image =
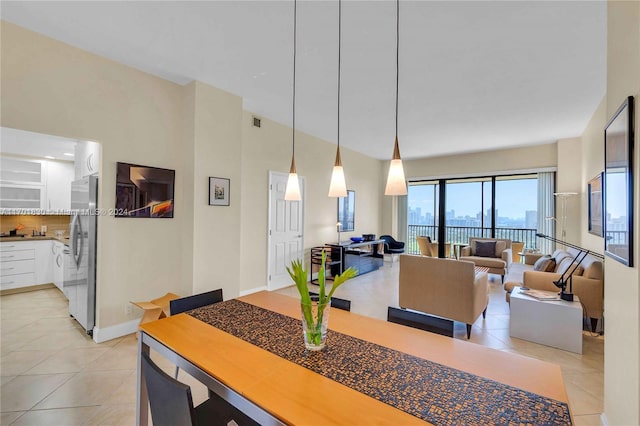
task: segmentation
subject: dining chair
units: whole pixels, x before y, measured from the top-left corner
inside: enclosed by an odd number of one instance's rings
[[[336,298],[338,297],[332,297],[331,300],[331,307],[347,311],[350,311],[351,305],[351,301],[346,299]],[[308,293],[312,296],[319,296],[319,293],[310,292]]]
[[[241,426],[258,424],[235,407],[213,392],[209,392],[209,399],[194,408],[191,387],[172,378],[159,368],[151,359],[147,353],[142,353],[142,373],[145,381],[152,419],[154,426],[185,426],[208,425],[226,425],[232,421]]]
[[[217,289],[212,291],[202,293],[171,300],[169,303],[169,307],[170,315],[175,315],[183,312],[223,301],[223,293],[222,289]],[[176,366],[174,378],[178,379],[179,367]]]

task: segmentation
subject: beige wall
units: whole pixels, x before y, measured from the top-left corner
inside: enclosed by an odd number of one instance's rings
[[[555,143],[518,148],[481,152],[404,161],[405,173],[408,180],[428,177],[455,176],[492,174],[517,170],[523,170],[547,167],[555,167],[557,163],[557,148]]]
[[[174,84],[2,21],[1,34],[1,83],[2,89],[1,126],[78,139],[94,140],[102,144],[99,190],[99,205],[106,207],[114,207],[116,162],[121,161],[175,169],[177,189],[184,184],[183,109],[183,88]],[[191,291],[190,283],[183,274],[181,250],[192,242],[185,235],[185,219],[190,209],[180,191],[175,192],[175,219],[128,219],[100,216],[98,221],[97,318],[98,328],[126,322],[125,309],[130,300],[147,300],[170,291],[185,295]]]
[[[99,190],[100,206],[114,206],[115,162],[120,161],[176,169],[175,217],[170,220],[99,217],[97,327],[102,329],[133,320],[140,312],[129,318],[124,311],[131,300],[149,300],[170,291],[183,295],[222,287],[226,298],[266,285],[268,180],[268,170],[288,172],[290,157],[291,129],[263,118],[261,129],[251,127],[251,114],[242,110],[242,98],[198,82],[180,86],[7,23],[1,22],[2,126],[79,139],[93,140],[102,143]],[[326,197],[335,153],[335,145],[299,132],[296,157],[299,174],[306,178],[305,221],[305,248],[336,240],[335,228],[337,201]],[[367,233],[380,234],[381,162],[343,148],[342,155],[348,188],[356,191],[356,231],[343,237]],[[208,206],[208,176],[231,178],[230,207]]]
[[[564,225],[566,236],[562,237],[561,223],[556,226],[556,237],[575,244],[579,244],[583,225],[581,211],[580,209],[586,186],[582,177],[582,142],[580,138],[573,138],[571,139],[562,139],[557,141],[557,164],[558,170],[556,174],[556,192],[573,192],[578,193],[574,196],[562,197],[556,197],[556,212],[555,217],[561,222],[563,203],[566,203],[566,218]],[[566,197],[566,201],[562,200]]]
[[[588,125],[581,136],[583,157],[581,176],[585,186],[580,207],[582,227],[579,241],[579,245],[602,254],[604,249],[604,242],[603,238],[589,233],[587,228],[588,226],[588,210],[586,188],[586,183],[604,170],[604,145],[603,130],[605,126],[607,118],[606,105],[606,96],[600,104],[590,120]]]
[[[269,171],[288,173],[291,157],[291,128],[262,117],[260,129],[252,125],[252,114],[245,111],[242,123],[243,132],[242,151],[242,185],[241,201],[243,208],[241,242],[242,249],[241,268],[241,292],[267,285],[268,215],[269,195],[268,191]],[[296,132],[296,166],[298,175],[305,178],[305,191],[304,246],[307,253],[311,247],[336,241],[337,201],[327,196],[335,154],[335,145],[301,132]],[[341,147],[341,152],[347,188],[355,191],[355,232],[342,233],[342,238],[369,233],[380,234],[380,206],[383,195],[380,183],[380,161]]]
[[[196,82],[188,86],[195,89],[194,140],[193,181],[191,185],[194,191],[193,210],[194,219],[193,238],[193,292],[198,293],[222,287],[225,298],[237,297],[239,293],[241,245],[240,241],[241,235],[240,229],[242,209],[241,197],[242,179],[241,173],[242,157],[242,98],[202,83]],[[230,179],[230,206],[208,206],[209,177],[221,177]]]
[[[639,275],[640,233],[639,219],[640,215],[640,152],[638,148],[640,140],[640,40],[640,1],[609,1],[607,9],[607,76],[606,115],[608,120],[627,96],[635,96],[635,152],[633,161],[634,177],[634,220],[635,224],[634,237],[634,267],[630,268],[610,259],[605,262],[605,274],[606,278],[605,291],[605,413],[608,423],[613,425],[640,424],[640,279]]]

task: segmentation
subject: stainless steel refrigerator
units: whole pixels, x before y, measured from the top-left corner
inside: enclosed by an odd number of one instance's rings
[[[63,290],[69,301],[69,314],[79,322],[89,335],[92,335],[95,322],[96,269],[97,205],[98,177],[93,175],[71,183],[71,208],[72,212],[70,225],[69,252],[66,262]]]

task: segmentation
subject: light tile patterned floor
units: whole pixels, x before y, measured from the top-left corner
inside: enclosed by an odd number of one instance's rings
[[[1,322],[0,373],[0,425],[135,425],[136,356],[137,342],[133,335],[98,344],[93,342],[67,313],[67,300],[56,288],[32,292],[0,297]],[[584,333],[584,354],[578,355],[509,337],[509,309],[498,277],[492,276],[490,302],[486,320],[479,319],[473,326],[471,341],[500,350],[516,353],[556,363],[561,366],[576,425],[600,425],[599,416],[603,408],[603,379],[604,337]],[[352,300],[352,312],[386,320],[387,306],[397,306],[398,264],[386,264],[381,270],[355,278],[337,290],[336,296]],[[206,399],[206,388],[181,371],[180,379],[192,387],[195,404]],[[467,339],[464,324],[455,324],[455,339]],[[174,367],[160,356],[153,356],[159,365],[171,374]],[[297,296],[296,288],[280,289],[281,293]]]

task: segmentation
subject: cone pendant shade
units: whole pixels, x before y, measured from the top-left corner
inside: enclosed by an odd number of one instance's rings
[[[385,190],[385,195],[392,196],[407,195],[407,187],[402,162],[399,151],[398,139],[396,136],[393,156],[390,164],[387,182]]]
[[[296,171],[294,158],[292,158],[291,166],[289,175],[284,199],[288,201],[301,201],[301,195],[298,176]]]
[[[329,188],[328,196],[338,198],[347,196],[346,182],[340,154],[340,110],[341,88],[341,0],[338,0],[338,65],[337,88],[337,143],[336,156]]]
[[[346,197],[347,195],[346,185],[343,167],[342,166],[339,146],[337,149],[335,163],[333,168],[328,197]]]

